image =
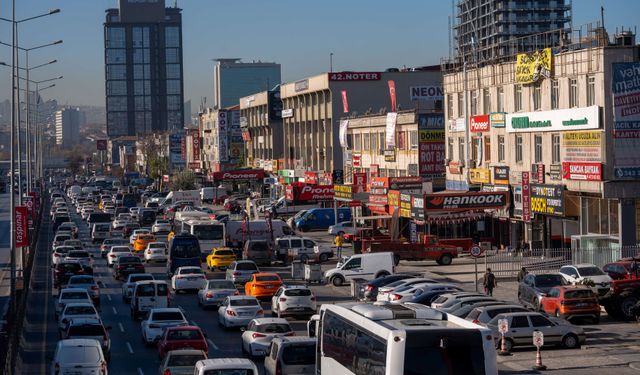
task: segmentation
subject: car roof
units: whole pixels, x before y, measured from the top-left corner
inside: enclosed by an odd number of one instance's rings
[[[100,347],[101,344],[96,340],[94,339],[66,339],[64,340],[59,340],[57,345],[60,347],[76,347],[81,346],[96,347]]]
[[[218,369],[231,369],[238,368],[251,369],[255,369],[256,365],[250,360],[246,358],[216,358],[214,359],[209,359],[201,360],[196,363],[196,368],[205,369],[210,367]]]
[[[205,358],[207,354],[203,352],[205,351],[193,349],[174,349],[176,350],[171,350],[166,353],[167,356],[182,355],[192,355],[205,354]]]
[[[286,319],[282,318],[272,318],[266,317],[268,318],[259,318],[253,319],[254,322],[259,325],[268,324],[285,324],[289,325],[288,321]]]
[[[229,296],[227,297],[231,300],[246,300],[250,299],[252,300],[256,300],[256,298],[252,296],[242,295],[232,295],[234,296]]]
[[[300,344],[311,343],[315,344],[316,343],[316,339],[308,336],[293,336],[289,337],[277,337],[273,339],[273,342],[275,342],[279,344]]]
[[[526,309],[524,306],[516,304],[512,304],[504,303],[506,304],[499,305],[483,306],[479,306],[475,308],[479,310],[480,311],[488,311],[497,309],[502,308],[512,308],[514,307]]]
[[[594,264],[584,263],[578,263],[580,264],[575,264],[569,265],[577,268],[592,267],[599,268]]]
[[[201,267],[193,266],[182,266],[177,268],[179,269],[177,270],[182,270],[193,269],[202,270]]]
[[[67,307],[71,307],[90,306],[95,308],[95,307],[92,302],[71,302],[73,303],[69,303],[65,304],[65,308]]]
[[[543,316],[541,313],[532,311],[521,311],[523,312],[519,312],[503,313],[496,316],[503,316],[507,317],[512,316],[528,316],[532,315]]]
[[[166,284],[168,283],[164,280],[157,280],[153,279],[155,280],[148,280],[138,281],[135,283],[139,285],[154,284]]]
[[[257,264],[254,261],[250,260],[237,260],[236,262],[237,264],[242,263],[248,263]]]
[[[72,325],[101,325],[102,327],[102,322],[100,319],[96,318],[72,318],[69,323],[70,327]]]

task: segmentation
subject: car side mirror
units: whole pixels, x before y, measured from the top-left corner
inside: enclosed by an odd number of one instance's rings
[[[241,327],[240,330],[241,332],[245,332],[246,330],[246,328],[245,327]]]
[[[579,276],[576,274],[571,274],[570,276],[573,278],[577,278]]]

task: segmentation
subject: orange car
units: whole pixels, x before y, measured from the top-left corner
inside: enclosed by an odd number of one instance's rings
[[[140,234],[142,235],[138,235],[134,242],[133,248],[135,252],[141,252],[145,250],[147,246],[148,243],[155,242],[156,240],[154,235],[146,234]]]
[[[245,293],[247,296],[262,297],[269,297],[273,296],[282,284],[282,281],[278,275],[274,273],[254,273],[251,278],[245,285]]]
[[[592,319],[595,324],[599,323],[600,315],[600,307],[597,297],[591,288],[584,286],[577,286],[559,286],[551,288],[547,294],[541,300],[541,309],[545,312],[568,320],[574,318],[587,317]]]

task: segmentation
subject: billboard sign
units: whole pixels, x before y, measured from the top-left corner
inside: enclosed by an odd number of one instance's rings
[[[506,116],[508,133],[525,132],[562,131],[589,130],[600,128],[600,107],[595,105],[588,107],[563,109],[547,111],[542,111],[508,114]]]
[[[404,193],[400,193],[400,208],[399,215],[400,217],[411,218],[411,206],[412,198],[411,194]]]
[[[593,163],[571,162],[562,162],[562,178],[570,180],[598,181],[602,180],[602,163]]]
[[[442,86],[428,85],[423,86],[412,86],[409,88],[410,94],[409,92],[410,100],[442,100],[444,95]]]
[[[531,197],[530,176],[530,172],[522,172],[522,179],[521,177],[522,183],[521,193],[522,199],[522,219],[526,222],[531,221]]]
[[[373,81],[380,80],[382,75],[380,72],[329,72],[328,77],[329,81]],[[307,86],[308,88],[308,81]]]
[[[493,183],[497,185],[508,185],[509,183],[509,175],[510,167],[506,166],[495,166],[493,172]]]
[[[478,184],[489,184],[491,181],[491,171],[488,169],[469,169],[469,179],[471,183]]]
[[[504,112],[491,112],[489,116],[489,120],[491,127],[498,128],[504,128],[506,124],[506,113]]]
[[[465,193],[431,194],[426,196],[425,211],[459,211],[470,210],[493,209],[502,209],[507,207],[509,199],[509,192],[467,192]]]
[[[422,177],[433,177],[442,176],[445,172],[445,141],[444,118],[443,114],[423,114],[418,116],[418,174]]]
[[[562,137],[561,160],[568,162],[579,162],[598,163],[602,161],[602,131],[587,131],[585,132],[563,132]]]
[[[517,54],[516,68],[515,75],[516,83],[523,84],[528,84],[536,82],[544,78],[549,78],[551,74],[552,58],[551,48],[547,48],[529,53]]]
[[[330,200],[334,198],[334,189],[333,185],[321,185],[315,186],[305,185],[300,191],[298,195],[296,200],[300,201],[321,200]],[[287,188],[291,186],[290,184]]]
[[[564,216],[564,186],[560,185],[552,185],[530,184],[530,194],[531,212],[540,214],[560,216]]]
[[[470,131],[473,132],[485,132],[489,131],[490,127],[489,126],[489,115],[479,115],[475,116],[471,116],[470,119]]]
[[[14,214],[15,224],[15,247],[22,247],[29,246],[29,240],[28,217],[28,206],[16,206]]]
[[[613,129],[613,170],[616,179],[640,179],[640,135],[640,62],[632,63],[612,63],[612,86],[614,122]]]
[[[411,216],[412,218],[420,220],[424,219],[424,214],[425,202],[424,195],[421,194],[417,195],[414,194],[410,197],[412,198],[411,205]]]
[[[246,170],[235,170],[229,171],[215,172],[213,177],[214,181],[245,181],[262,180],[264,177],[264,170],[256,169],[248,169]]]
[[[394,148],[396,144],[395,139],[395,132],[397,117],[397,112],[388,112],[386,119],[386,132],[385,137],[386,149]]]
[[[220,162],[224,162],[228,161],[228,136],[229,122],[228,115],[227,111],[221,110],[218,113],[218,121],[217,125],[218,129],[218,159]]]

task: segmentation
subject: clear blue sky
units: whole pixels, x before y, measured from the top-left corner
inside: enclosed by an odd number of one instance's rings
[[[239,57],[248,60],[274,61],[282,64],[283,81],[290,81],[329,70],[329,52],[334,52],[334,70],[381,70],[389,67],[416,66],[440,63],[440,58],[448,55],[448,17],[451,13],[451,0],[445,0],[177,0],[183,12],[185,99],[191,99],[194,111],[203,95],[212,103],[212,58]],[[66,77],[54,88],[42,93],[45,98],[55,98],[62,104],[104,106],[103,21],[106,8],[117,6],[117,0],[16,0],[18,19],[46,12],[50,8],[60,8],[62,13],[22,24],[20,28],[20,44],[27,48],[60,39],[64,39],[64,44],[31,52],[30,66],[57,58],[59,63],[32,71],[32,80],[42,80],[61,75]],[[600,5],[605,4],[605,22],[610,34],[619,26],[636,27],[640,12],[640,0],[573,0],[574,26],[600,20]],[[10,96],[10,70],[0,66],[0,101]],[[10,25],[0,21],[0,41],[10,42]],[[0,0],[0,17],[10,18],[10,0]],[[10,63],[10,48],[0,46],[0,61]]]

